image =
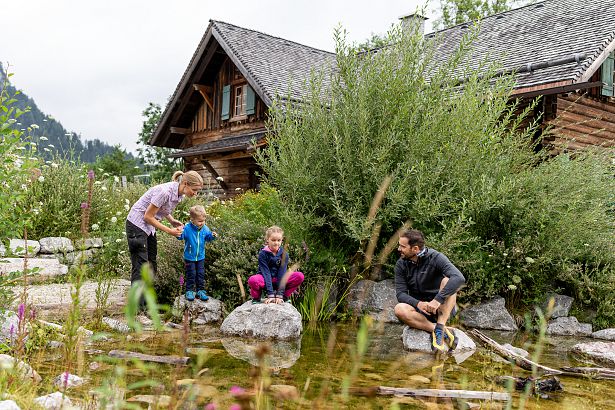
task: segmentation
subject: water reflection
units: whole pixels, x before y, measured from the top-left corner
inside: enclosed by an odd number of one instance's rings
[[[301,349],[301,339],[285,341],[274,341],[250,340],[235,338],[222,338],[221,342],[228,354],[236,358],[247,362],[255,366],[259,366],[259,359],[257,353],[258,349],[264,344],[269,345],[269,352],[265,356],[266,364],[269,368],[280,369],[292,367],[300,357]]]

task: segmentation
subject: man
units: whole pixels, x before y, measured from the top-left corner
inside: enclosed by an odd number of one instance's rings
[[[465,278],[457,268],[441,253],[425,247],[425,241],[423,233],[418,230],[407,230],[400,235],[398,249],[400,257],[395,266],[395,284],[398,303],[395,307],[395,314],[399,319],[410,327],[430,332],[432,336],[432,348],[435,352],[453,350],[456,346],[458,341],[453,332],[445,326],[450,317],[455,314],[456,295],[458,291],[465,283]]]

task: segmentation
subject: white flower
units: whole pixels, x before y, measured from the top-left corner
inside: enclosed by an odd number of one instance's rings
[[[123,235],[126,236],[126,232],[122,232]]]
[[[528,263],[533,263],[536,261],[533,258],[529,257],[525,257],[525,261]]]
[[[27,185],[23,184],[21,186],[22,191],[23,190],[27,190]]]
[[[107,187],[106,186],[102,186],[101,188],[103,191],[107,191]]]
[[[46,141],[49,139],[47,137],[43,136],[41,136],[40,139],[42,141]]]
[[[139,169],[139,166],[134,166],[134,169]]]
[[[41,175],[38,177],[38,181],[40,182],[44,182],[45,179],[43,175]]]
[[[100,181],[96,181],[95,180],[94,185],[100,185],[103,183]]]
[[[52,144],[48,144],[48,147],[54,148],[56,147]]]
[[[114,223],[118,222],[117,221],[117,219],[115,216],[111,218],[111,222]]]
[[[59,164],[52,162],[51,165],[53,168],[58,168]]]
[[[131,204],[130,203],[128,199],[125,199],[125,204],[127,205]]]
[[[16,120],[11,118],[12,119],[9,119],[6,121],[10,124],[12,124],[16,123]]]
[[[39,209],[35,208],[33,208],[32,211],[35,215],[38,215],[39,213]]]
[[[30,142],[30,144],[32,147],[36,147],[38,145],[34,142]]]
[[[49,148],[45,147],[42,149],[46,152],[50,152],[51,150]]]
[[[511,285],[508,285],[508,289],[511,290],[516,290],[517,288],[517,286],[513,284],[509,284]]]
[[[36,124],[31,124],[31,128],[36,129],[37,129],[40,127]]]
[[[117,211],[116,214],[118,216],[119,216],[123,213],[121,211]]]
[[[121,240],[123,239],[119,238],[115,240],[116,243],[120,243],[123,241]]]
[[[506,257],[508,256],[508,253],[503,253],[503,256]]]
[[[243,189],[241,187],[237,187],[236,189],[235,187],[235,191],[240,191]]]
[[[104,169],[100,168],[97,168],[98,171],[102,173],[103,171],[104,173]]]
[[[95,223],[96,224],[92,224],[91,228],[93,231],[97,231],[99,229],[99,225]]]
[[[102,175],[105,177],[110,175],[110,174],[106,172]]]
[[[21,146],[17,147],[18,150],[25,150],[25,147]]]
[[[130,209],[129,205],[127,203],[124,207],[126,211],[129,211]]]
[[[215,179],[219,181],[224,181],[223,177],[219,176]]]
[[[511,266],[510,265],[506,265],[507,268],[511,268]]]
[[[119,183],[120,180],[118,176],[114,176],[114,182]]]

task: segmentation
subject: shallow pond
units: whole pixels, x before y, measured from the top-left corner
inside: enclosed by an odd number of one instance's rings
[[[237,402],[237,397],[230,393],[234,385],[249,389],[260,383],[296,387],[301,398],[282,402],[280,395],[288,394],[284,389],[263,398],[274,408],[392,408],[464,408],[460,401],[448,399],[443,400],[349,395],[345,398],[341,393],[344,380],[352,376],[351,386],[366,388],[380,386],[412,388],[482,390],[507,391],[492,380],[499,375],[527,376],[528,372],[508,364],[495,361],[491,355],[481,348],[469,357],[453,357],[437,358],[430,354],[405,352],[401,343],[402,326],[394,324],[375,325],[370,332],[368,349],[361,359],[356,352],[357,324],[350,323],[306,328],[300,342],[274,343],[262,348],[262,342],[222,337],[216,326],[205,326],[185,332],[181,329],[165,332],[146,332],[130,335],[110,334],[111,340],[92,343],[79,354],[74,373],[89,380],[85,385],[67,390],[69,397],[86,408],[95,408],[90,390],[106,386],[107,396],[114,394],[127,399],[136,395],[169,395],[174,405],[183,400],[194,404],[181,404],[178,408],[203,408],[206,403],[215,402],[218,408],[225,409]],[[531,409],[615,409],[614,381],[604,381],[581,378],[560,377],[565,391],[553,394],[547,399],[531,398],[524,404],[520,393],[513,393],[513,408],[525,407]],[[114,359],[95,351],[124,350],[149,354],[187,356],[186,348],[190,348],[191,362],[185,366],[145,363]],[[62,372],[62,349],[36,353],[29,361],[45,380],[39,393],[52,392],[48,381]],[[544,348],[540,363],[552,367],[579,365],[566,351],[580,339],[553,338]],[[500,343],[510,342],[531,351],[531,341],[521,334],[485,332]],[[259,353],[264,353],[268,370],[263,378],[255,366]],[[186,390],[179,386],[177,380],[185,380],[179,384],[198,383],[198,393],[189,398]],[[483,402],[482,408],[505,408],[507,404],[500,402]]]

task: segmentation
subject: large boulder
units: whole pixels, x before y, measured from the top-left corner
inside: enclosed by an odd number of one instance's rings
[[[394,323],[398,323],[398,320],[394,312],[394,308],[397,303],[395,288],[393,279],[389,279],[378,282],[367,280],[362,280],[358,282],[350,288],[347,298],[348,307],[355,316],[359,316],[363,314],[369,314],[379,321]]]
[[[431,333],[422,330],[410,328],[409,326],[405,326],[403,330],[402,337],[404,348],[411,351],[432,352]],[[448,327],[452,329],[456,337],[458,337],[458,344],[454,352],[461,352],[469,350],[476,350],[476,345],[473,340],[469,337],[461,330]]]
[[[75,249],[78,250],[84,250],[94,248],[102,248],[103,246],[103,240],[100,238],[88,238],[86,239],[79,239],[75,241]]]
[[[471,328],[488,329],[511,331],[516,331],[518,328],[512,317],[505,307],[505,300],[501,297],[497,297],[485,302],[471,307],[462,311],[460,315],[460,319],[464,325]]]
[[[561,335],[584,336],[590,336],[592,333],[592,325],[585,323],[579,323],[576,317],[560,317],[549,321],[547,325],[546,333],[552,335]]]
[[[545,313],[547,312],[549,303],[552,298],[554,301],[553,311],[551,313],[551,319],[555,319],[559,317],[564,317],[568,316],[570,310],[573,304],[574,298],[565,295],[553,294],[548,294],[541,304],[541,308]]]
[[[182,318],[185,311],[187,311],[189,315],[189,320],[196,325],[201,325],[219,321],[222,320],[223,310],[223,305],[220,300],[210,297],[206,302],[196,298],[194,301],[187,301],[184,294],[175,299],[173,306],[173,316],[177,318]]]
[[[301,339],[273,341],[263,346],[263,341],[233,338],[224,338],[220,340],[228,354],[236,358],[247,362],[255,366],[259,366],[260,362],[259,355],[262,355],[266,367],[277,369],[292,367],[299,358],[301,349]]]
[[[19,319],[17,314],[12,311],[8,310],[0,311],[0,344],[12,345],[17,337],[19,326]]]
[[[609,329],[604,329],[594,332],[590,335],[594,338],[606,340],[615,341],[615,328],[607,328]]]
[[[35,383],[39,383],[42,379],[38,374],[31,366],[24,362],[9,355],[4,354],[0,354],[0,369],[3,370],[13,371],[20,376],[25,379],[29,379]]]
[[[19,406],[17,405],[15,401],[11,400],[0,400],[0,410],[21,410]]]
[[[73,243],[69,238],[63,237],[47,237],[39,239],[40,247],[40,254],[47,254],[66,253],[74,251]]]
[[[28,251],[28,256],[35,256],[39,253],[41,246],[38,241],[30,240],[26,241],[22,239],[10,239],[9,246],[11,253],[18,256],[22,256],[26,254],[26,247]]]
[[[60,392],[57,392],[50,394],[36,398],[33,401],[41,407],[47,410],[65,410],[73,408],[71,400],[68,396],[64,395]]]
[[[302,319],[300,313],[290,303],[274,304],[263,304],[265,303],[253,304],[250,300],[234,310],[223,322],[220,329],[224,334],[250,338],[259,338],[285,340],[296,339],[300,337],[302,330]]]
[[[573,346],[572,352],[585,358],[589,358],[598,363],[610,367],[615,368],[615,342],[591,342],[587,343],[580,343]]]
[[[2,258],[0,261],[0,274],[5,274],[19,272],[23,273],[24,269],[24,263],[27,263],[27,267],[29,273],[28,282],[31,283],[65,275],[68,273],[68,266],[61,264],[57,258],[28,258],[27,261],[23,258]]]

